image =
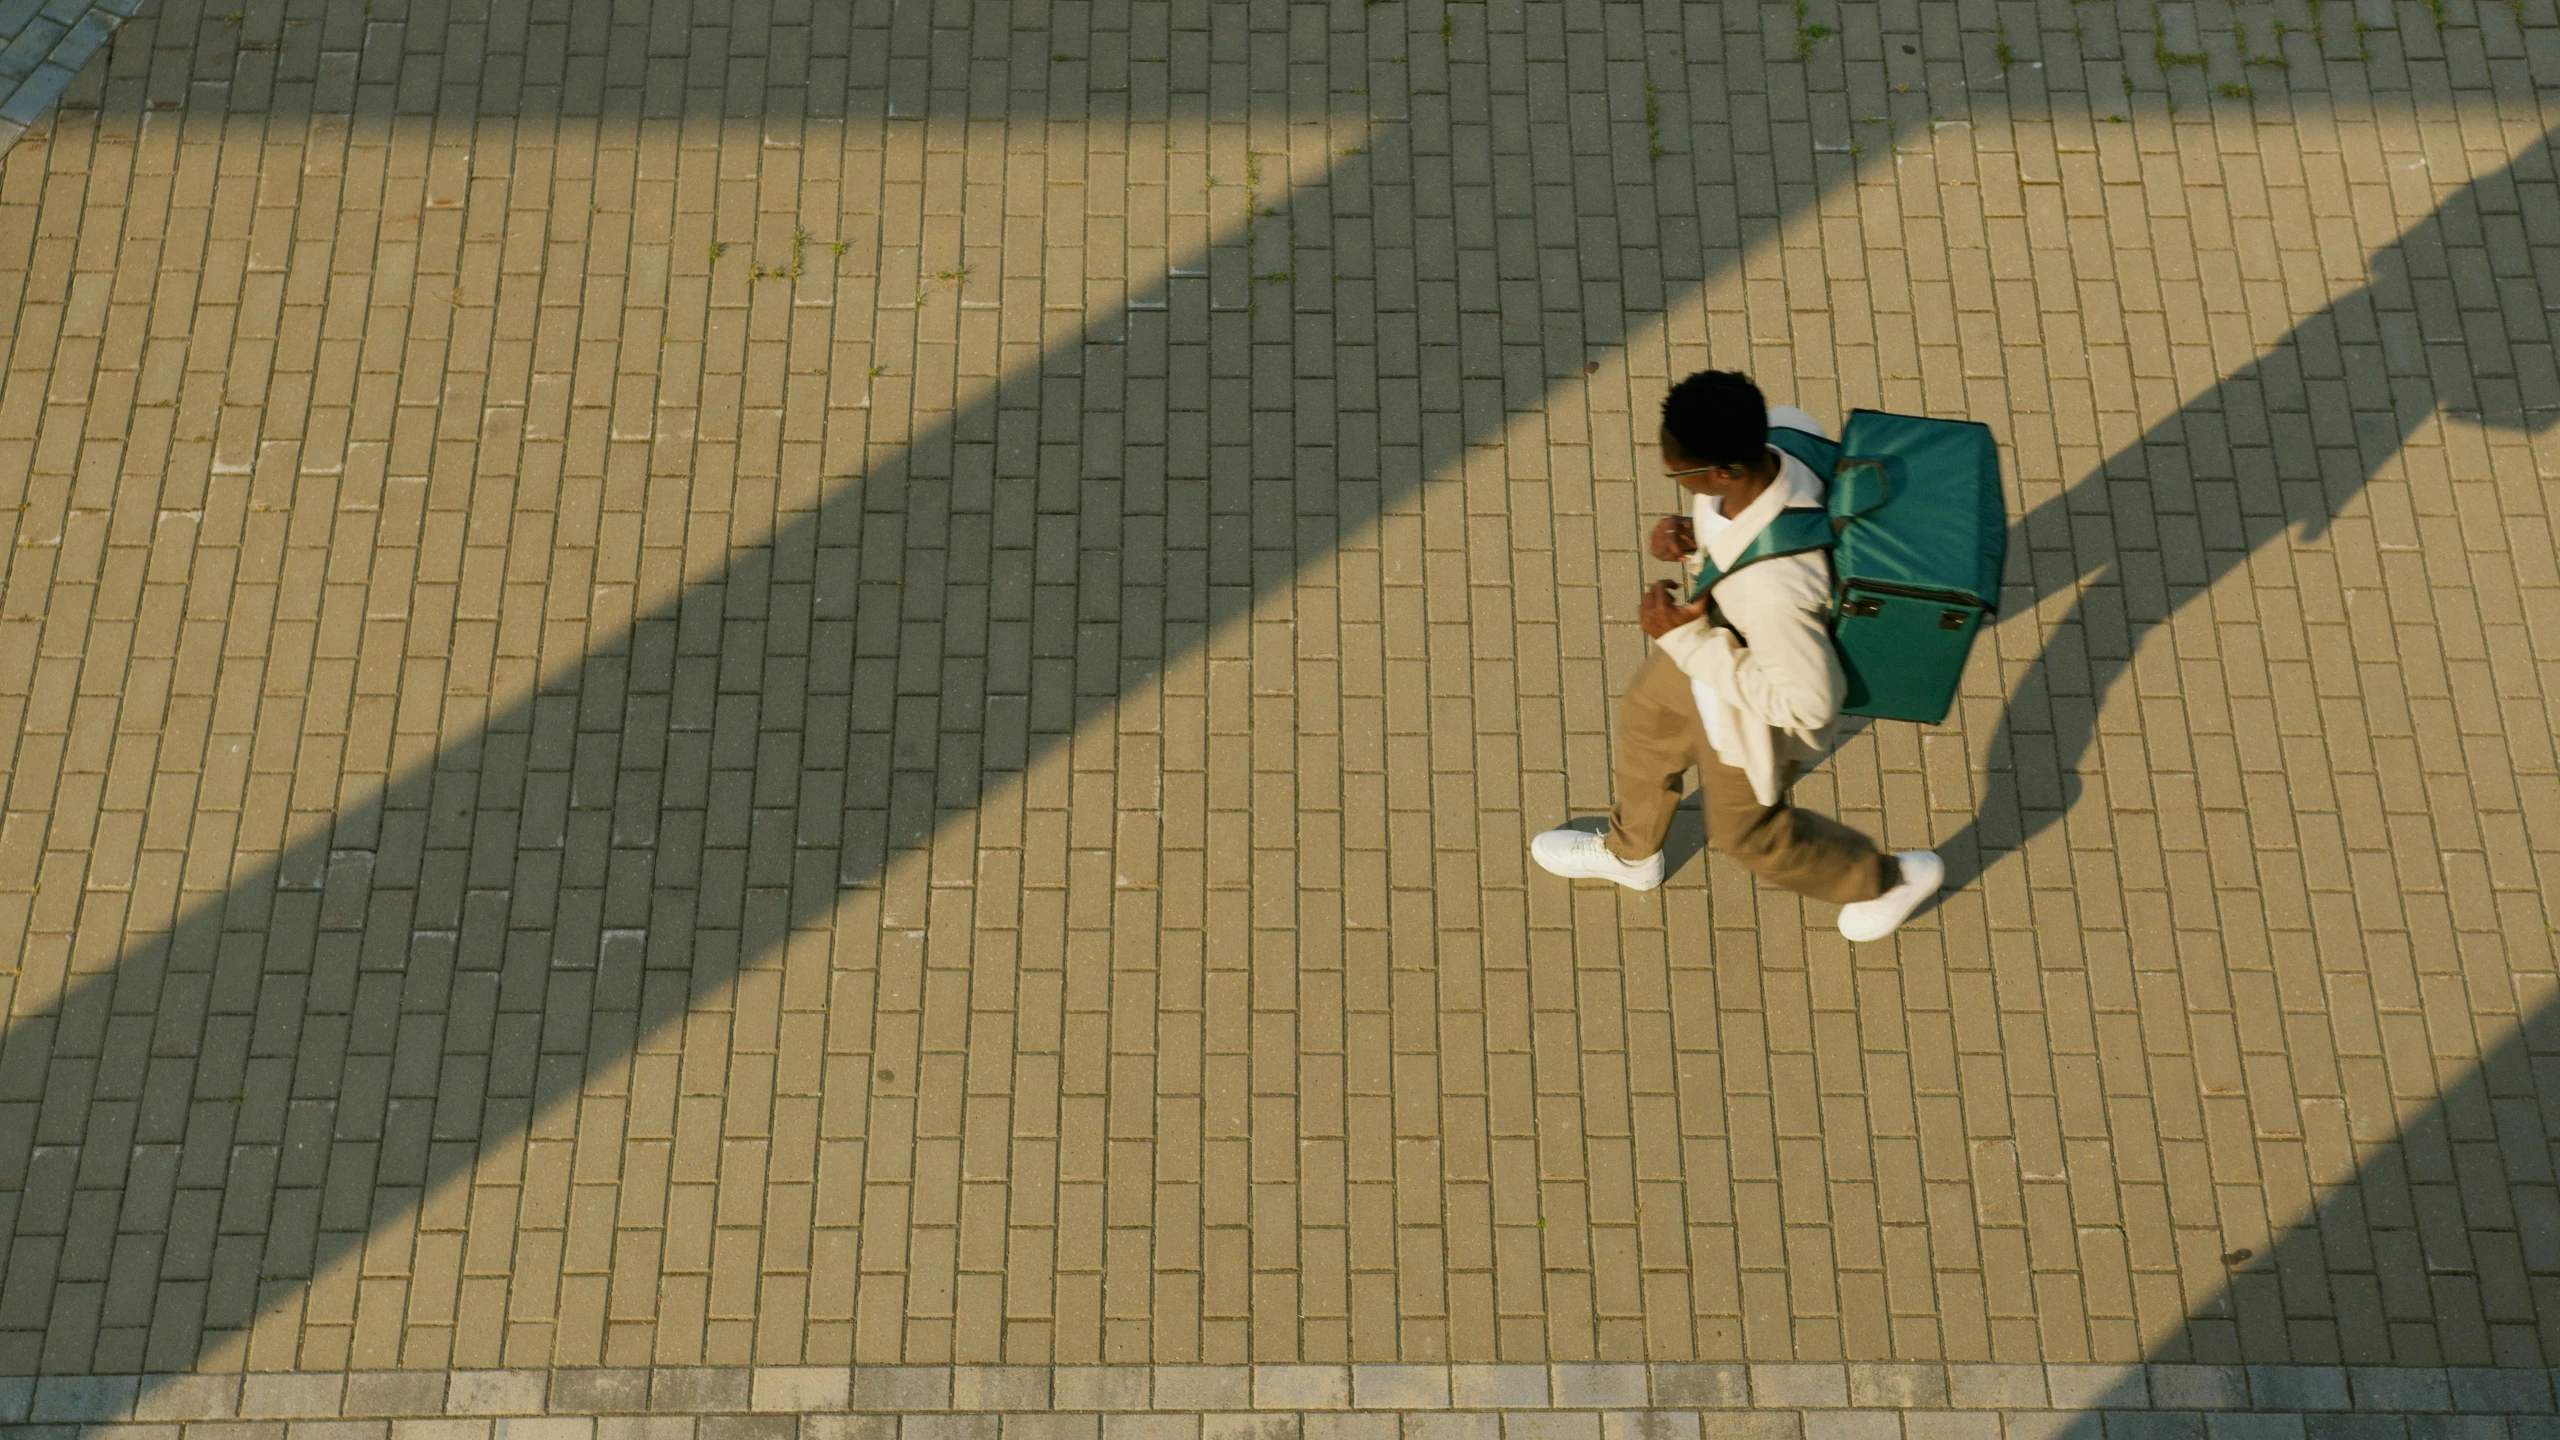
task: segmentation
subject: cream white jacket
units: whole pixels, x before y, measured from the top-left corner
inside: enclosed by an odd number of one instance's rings
[[[1745,772],[1760,803],[1774,806],[1782,796],[1785,765],[1809,766],[1828,751],[1845,696],[1846,680],[1826,624],[1833,592],[1828,556],[1815,552],[1762,560],[1730,575],[1712,593],[1730,629],[1700,619],[1666,634],[1656,642],[1691,679],[1711,742],[1723,762]],[[1698,497],[1694,523],[1708,555],[1727,567],[1782,508],[1824,504],[1824,481],[1798,459],[1774,450],[1782,462],[1779,476],[1763,494],[1718,529],[1709,497]],[[1700,567],[1694,556],[1682,568],[1692,584]]]

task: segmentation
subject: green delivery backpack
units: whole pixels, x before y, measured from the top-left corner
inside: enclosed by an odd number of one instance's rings
[[[1771,426],[1769,442],[1827,478],[1826,508],[1794,507],[1781,511],[1727,570],[1704,558],[1692,599],[1703,596],[1727,574],[1760,560],[1817,550],[1829,551],[1834,578],[1831,630],[1847,679],[1845,713],[1939,724],[1949,711],[1976,633],[1997,604],[2008,530],[1995,441],[1987,425],[1857,410],[1851,414],[1837,443],[1790,427]]]

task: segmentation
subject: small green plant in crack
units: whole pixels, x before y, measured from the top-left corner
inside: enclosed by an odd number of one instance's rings
[[[1792,0],[1792,14],[1797,27],[1796,34],[1796,54],[1800,62],[1809,60],[1814,42],[1832,33],[1828,26],[1807,23],[1805,0]]]
[[[2268,54],[2259,55],[2251,52],[2244,26],[2235,26],[2234,33],[2244,67],[2266,67],[2289,69],[2289,60],[2282,52],[2283,42],[2289,32],[2283,20],[2275,20],[2271,27],[2271,43],[2275,48]]]
[[[2005,71],[2013,65],[2017,58],[2007,37],[2003,34],[1997,40],[1995,46],[1995,58],[1999,66]]]
[[[2226,98],[2246,100],[2253,98],[2254,92],[2251,86],[2245,83],[2233,81],[2220,83],[2216,88],[2216,93]]]
[[[2448,22],[2444,0],[2426,0],[2436,31],[2441,32],[2447,28]]]
[[[2359,16],[2353,23],[2353,31],[2357,40],[2357,60],[2361,62],[2371,60],[2368,37],[2373,28]]]
[[[716,264],[725,252],[727,247],[724,242],[714,241],[708,245],[708,257],[710,262]]]
[[[1253,277],[1258,283],[1293,283],[1295,278],[1293,269],[1263,273]]]
[[[1443,15],[1440,25],[1440,34],[1444,44],[1453,43],[1453,22],[1451,14],[1444,5]]]
[[[1656,86],[1649,79],[1645,84],[1645,103],[1644,114],[1647,133],[1649,156],[1657,160],[1665,154],[1660,135],[1660,107]]]

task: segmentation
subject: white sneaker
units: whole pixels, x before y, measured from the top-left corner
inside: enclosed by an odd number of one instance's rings
[[[1606,879],[1639,892],[1657,888],[1663,881],[1663,859],[1660,851],[1640,862],[1623,861],[1607,848],[1602,835],[1568,828],[1541,833],[1532,840],[1531,857],[1548,872],[1570,879]]]
[[[1853,942],[1877,941],[1891,934],[1923,903],[1938,892],[1945,878],[1944,862],[1932,851],[1907,851],[1896,854],[1903,880],[1879,898],[1842,906],[1838,922],[1840,933]]]

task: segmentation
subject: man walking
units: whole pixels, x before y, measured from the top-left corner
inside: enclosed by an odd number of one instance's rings
[[[1812,898],[1842,905],[1839,930],[1854,942],[1885,938],[1940,888],[1945,868],[1933,851],[1885,854],[1863,833],[1788,803],[1789,784],[1826,753],[1847,690],[1827,627],[1832,585],[1828,559],[1819,551],[1778,556],[1741,567],[1692,604],[1683,601],[1700,568],[1700,550],[1725,570],[1782,509],[1823,506],[1825,481],[1803,462],[1768,445],[1772,422],[1821,434],[1817,421],[1790,406],[1772,413],[1748,376],[1705,370],[1678,383],[1664,399],[1659,445],[1664,471],[1693,496],[1690,516],[1665,518],[1652,530],[1650,551],[1658,560],[1683,562],[1685,583],[1657,582],[1641,597],[1638,620],[1654,643],[1621,700],[1616,747],[1616,793],[1607,836],[1561,828],[1534,837],[1531,855],[1545,870],[1569,878],[1607,879],[1641,892],[1663,881],[1662,843],[1690,767],[1700,769],[1709,841],[1760,877]]]

